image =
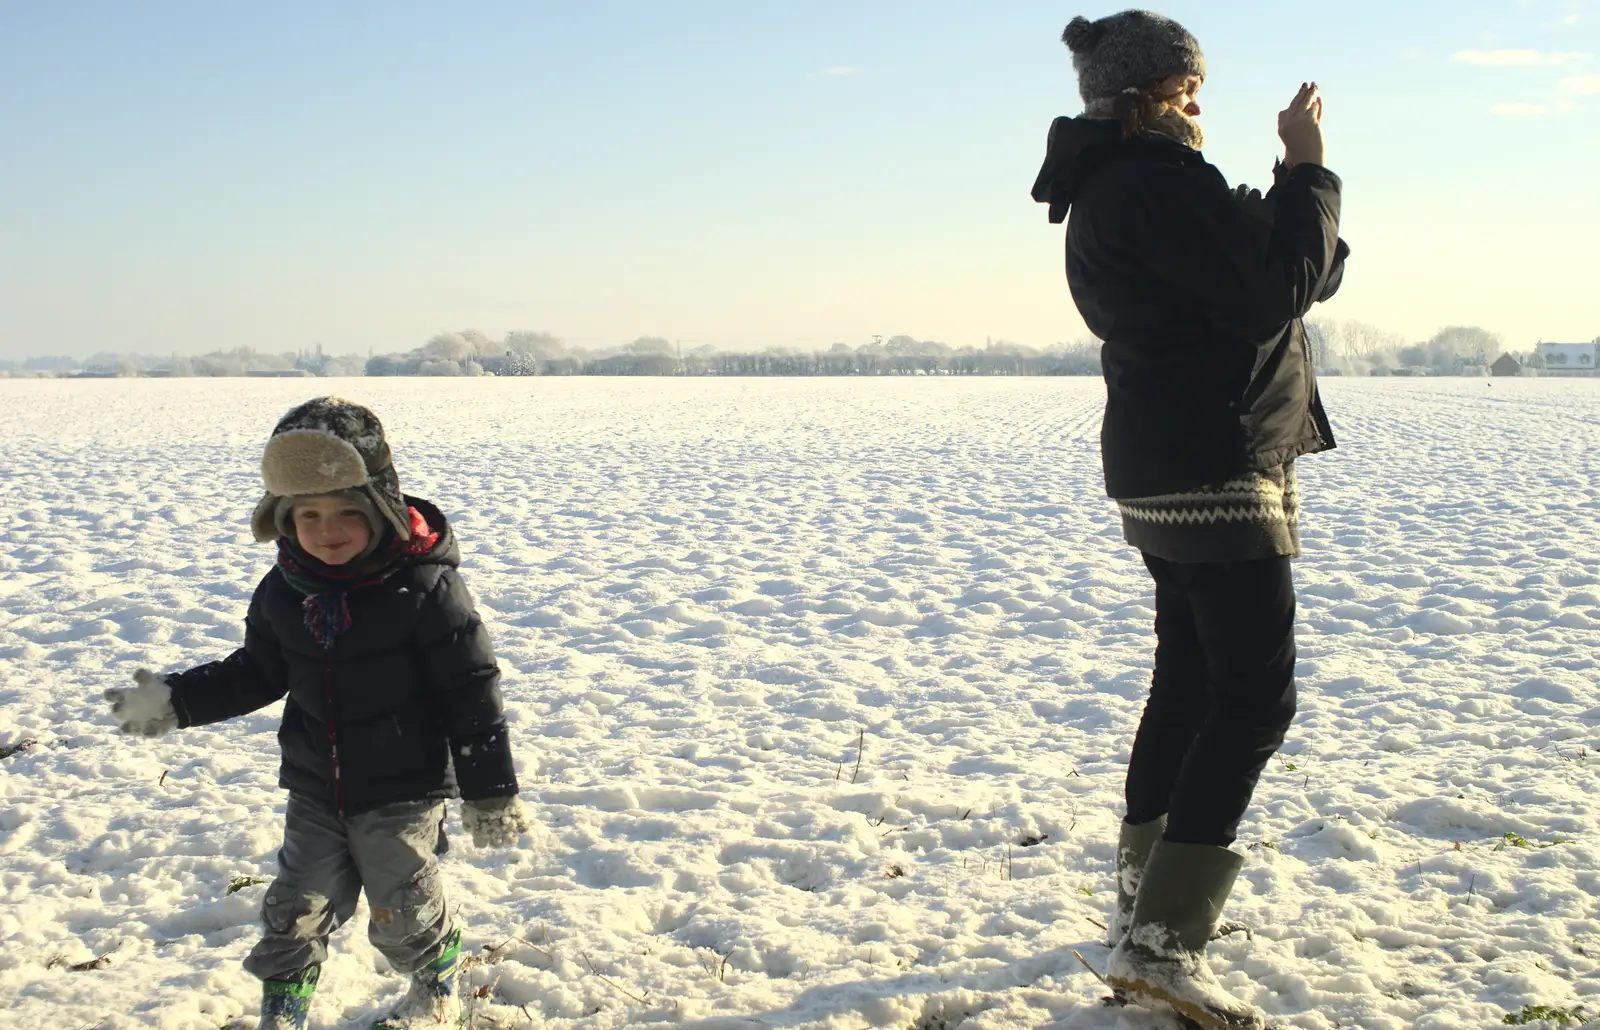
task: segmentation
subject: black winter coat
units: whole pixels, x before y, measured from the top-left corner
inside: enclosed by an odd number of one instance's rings
[[[274,565],[257,587],[247,613],[244,645],[227,658],[167,677],[180,727],[208,724],[255,711],[288,695],[278,735],[281,747],[280,787],[329,801],[347,816],[395,802],[459,796],[476,799],[513,795],[518,790],[499,688],[499,672],[489,637],[458,570],[459,551],[447,521],[431,503],[407,497],[440,538],[428,553],[403,559],[404,565],[379,584],[354,590],[348,596],[351,624],[328,651],[315,642],[304,625],[301,596]]]
[[[1328,169],[1307,164],[1282,173],[1257,213],[1246,208],[1218,171],[1195,150],[1155,134],[1125,141],[1118,121],[1059,118],[1051,127],[1047,158],[1032,192],[1058,223],[1070,213],[1066,238],[1066,268],[1070,291],[1089,329],[1101,340],[1107,399],[1101,442],[1107,494],[1118,499],[1174,494],[1334,447],[1333,432],[1323,411],[1301,317],[1338,289],[1348,248],[1337,238],[1342,182]]]

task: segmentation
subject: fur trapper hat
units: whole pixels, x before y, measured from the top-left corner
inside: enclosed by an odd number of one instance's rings
[[[1176,21],[1146,10],[1129,10],[1093,21],[1081,16],[1074,18],[1061,35],[1072,54],[1082,100],[1087,104],[1131,90],[1143,89],[1152,82],[1176,75],[1206,75],[1206,63],[1198,41]]]
[[[382,425],[373,411],[361,405],[338,397],[320,397],[291,409],[277,424],[265,448],[261,466],[266,495],[252,513],[251,526],[256,541],[273,542],[281,537],[277,514],[279,499],[334,494],[358,488],[404,541],[410,538],[409,508],[400,487]]]

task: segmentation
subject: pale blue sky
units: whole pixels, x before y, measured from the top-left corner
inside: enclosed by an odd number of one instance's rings
[[[1062,278],[1061,233],[1027,197],[1051,117],[1080,109],[1060,28],[1076,13],[1100,16],[1121,8],[1035,2],[577,3],[0,3],[0,357],[109,349],[192,352],[220,346],[406,350],[442,329],[544,329],[590,346],[650,334],[728,345],[821,345],[901,332],[963,345],[998,336],[1038,344],[1084,335]],[[1330,165],[1346,178],[1345,234],[1355,249],[1343,293],[1326,311],[1420,337],[1445,323],[1483,323],[1516,345],[1600,335],[1592,265],[1600,218],[1593,182],[1600,157],[1600,9],[1588,0],[1349,1],[1310,7],[1184,0],[1158,8],[1187,24],[1205,46],[1212,72],[1202,95],[1210,156],[1233,181],[1263,182],[1277,151],[1274,116],[1303,78],[1324,84]]]

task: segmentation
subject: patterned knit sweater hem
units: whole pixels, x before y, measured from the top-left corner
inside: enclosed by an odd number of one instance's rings
[[[1293,463],[1276,469],[1253,472],[1216,484],[1174,494],[1118,500],[1125,541],[1147,554],[1180,563],[1231,562],[1300,555],[1298,490]]]

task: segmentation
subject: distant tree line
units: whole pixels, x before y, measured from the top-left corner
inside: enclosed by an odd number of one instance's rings
[[[1402,336],[1362,322],[1319,319],[1306,323],[1307,335],[1315,363],[1319,369],[1346,375],[1481,375],[1505,350],[1503,336],[1475,326],[1450,326],[1441,329],[1425,341],[1412,343]],[[1526,362],[1531,355],[1515,355]]]
[[[997,339],[981,347],[957,346],[900,335],[856,345],[839,342],[820,350],[779,347],[740,350],[701,345],[685,349],[666,338],[646,336],[617,347],[581,349],[548,332],[512,331],[497,339],[477,330],[441,333],[411,351],[365,355],[326,355],[320,345],[307,351],[271,353],[239,348],[200,355],[97,354],[81,362],[60,356],[0,363],[0,376],[153,376],[186,377],[261,375],[368,376],[817,376],[948,375],[1091,376],[1100,374],[1100,343],[1090,340],[1038,348]],[[1366,323],[1323,319],[1306,323],[1307,338],[1315,365],[1325,372],[1347,375],[1479,374],[1505,350],[1501,336],[1474,326],[1451,326],[1418,343]]]
[[[13,376],[170,377],[232,377],[249,375],[298,373],[315,376],[363,376],[366,358],[358,355],[335,356],[324,354],[320,347],[305,351],[280,353],[263,352],[242,347],[196,355],[163,355],[132,353],[99,353],[82,360],[58,356],[27,359],[19,362],[0,362],[0,374]]]
[[[727,350],[704,345],[685,349],[662,337],[642,337],[620,347],[597,351],[574,348],[549,333],[511,332],[498,342],[480,332],[470,330],[437,335],[422,347],[408,353],[373,356],[365,364],[365,374],[375,376],[416,375],[451,375],[780,376],[859,375],[1099,375],[1099,343],[1090,342],[1039,349],[1005,341],[990,342],[981,348],[951,346],[901,335],[856,346],[837,342],[824,351],[774,347],[757,350]]]

